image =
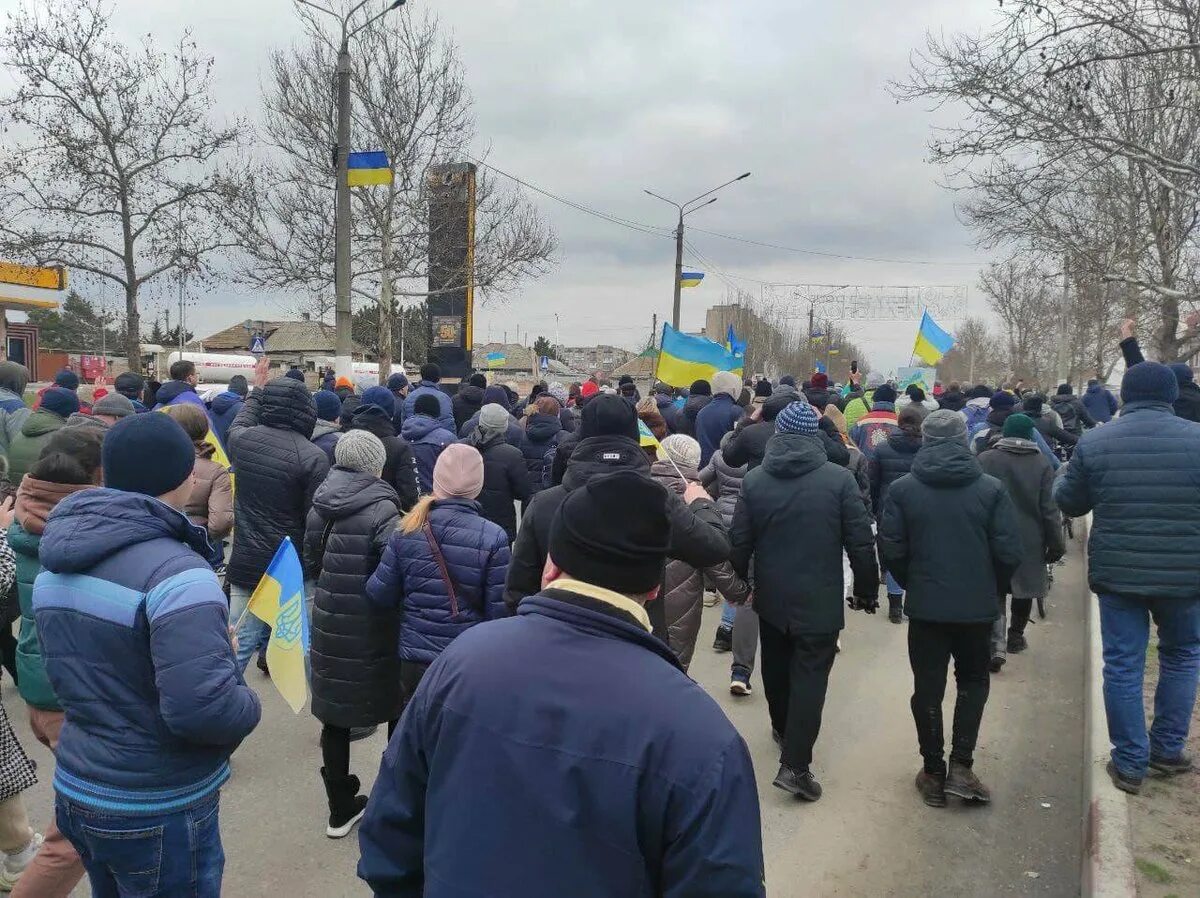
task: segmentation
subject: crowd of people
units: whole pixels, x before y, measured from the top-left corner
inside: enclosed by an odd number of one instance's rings
[[[1121,402],[1095,381],[1080,398],[1064,383],[1047,396],[1022,384],[898,386],[873,371],[834,385],[824,373],[751,382],[724,370],[682,389],[655,382],[645,398],[632,380],[537,384],[525,397],[479,373],[448,391],[435,364],[366,389],[330,376],[312,391],[303,370],[201,399],[193,365],[178,361],[162,385],[123,373],[110,393],[80,402],[78,378],[66,370],[27,407],[28,372],[0,362],[0,445],[14,496],[0,507],[0,594],[9,595],[2,658],[27,706],[33,735],[54,751],[55,820],[35,834],[20,796],[38,776],[0,707],[0,887],[20,896],[67,896],[86,873],[96,896],[219,894],[223,865],[218,803],[233,752],[260,722],[260,699],[244,678],[254,655],[265,674],[269,626],[244,609],[286,539],[303,557],[311,712],[322,728],[313,780],[327,795],[329,838],[360,832],[359,874],[378,895],[466,894],[765,895],[758,791],[748,747],[717,704],[688,676],[709,595],[723,604],[712,649],[732,653],[729,693],[746,702],[759,650],[766,720],[781,751],[773,785],[804,802],[822,799],[816,764],[825,696],[849,610],[875,615],[883,587],[890,623],[907,626],[919,798],[930,807],[992,799],[973,762],[993,676],[1028,645],[1026,625],[1065,549],[1063,515],[1094,514],[1088,576],[1100,602],[1114,784],[1135,792],[1150,769],[1167,776],[1192,769],[1184,749],[1200,671],[1200,510],[1193,493],[1200,476],[1200,393],[1187,366],[1144,362],[1127,324]],[[390,739],[369,797],[351,764],[351,745],[382,726]],[[1160,675],[1153,725],[1147,733],[1140,689],[1151,617],[1158,626]],[[948,756],[942,706],[951,665],[957,686]],[[487,850],[461,851],[487,831]]]

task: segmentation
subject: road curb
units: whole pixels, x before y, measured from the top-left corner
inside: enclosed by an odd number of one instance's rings
[[[1085,596],[1088,645],[1085,658],[1084,707],[1084,780],[1082,894],[1086,898],[1136,898],[1137,892],[1132,846],[1131,823],[1128,796],[1113,785],[1105,769],[1110,755],[1102,682],[1103,659],[1097,596],[1089,592]],[[1092,524],[1090,514],[1083,523],[1085,545]]]

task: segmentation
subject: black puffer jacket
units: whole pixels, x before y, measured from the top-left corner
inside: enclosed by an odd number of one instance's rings
[[[460,442],[475,447],[482,455],[484,466],[484,479],[482,491],[477,498],[484,517],[503,528],[506,532],[510,544],[515,540],[517,531],[514,501],[520,501],[524,507],[532,496],[524,458],[520,450],[508,443],[504,432],[494,432],[486,437],[477,429]]]
[[[303,544],[306,520],[315,492],[329,471],[327,454],[310,441],[316,422],[315,402],[303,383],[283,376],[252,392],[228,429],[229,455],[236,474],[234,538],[227,574],[230,583],[251,590],[257,585],[284,537],[290,537],[298,551]]]
[[[1085,429],[1090,429],[1096,426],[1096,422],[1083,403],[1081,398],[1072,394],[1060,394],[1050,397],[1049,404],[1052,410],[1058,414],[1062,421],[1062,426],[1064,430],[1076,436],[1080,436]]]
[[[695,437],[697,436],[696,421],[697,416],[702,409],[712,402],[713,398],[711,395],[693,395],[688,398],[683,408],[679,410],[675,420],[675,432]]]
[[[889,489],[880,526],[880,543],[884,564],[907,593],[906,612],[915,620],[954,623],[988,623],[999,616],[999,595],[1009,592],[1010,577],[1020,564],[1022,556],[1014,506],[1001,482],[984,472],[965,444],[940,441],[922,446],[914,459],[911,474],[896,481]]]
[[[565,437],[561,421],[557,415],[545,415],[534,412],[523,421],[523,435],[520,450],[524,458],[531,496],[540,492],[548,485],[555,451],[559,442]]]
[[[408,442],[395,434],[391,417],[378,406],[366,405],[355,409],[349,430],[364,430],[378,437],[384,445],[386,456],[382,479],[394,488],[400,500],[402,510],[407,511],[416,504],[419,493],[419,480],[415,457]]]
[[[968,400],[966,395],[960,390],[947,390],[941,396],[935,397],[939,403],[941,408],[953,411],[960,411],[965,407]]]
[[[543,491],[534,497],[526,508],[514,548],[505,588],[505,604],[514,612],[521,599],[538,593],[547,553],[550,528],[555,513],[569,492],[585,484],[592,478],[619,470],[632,469],[650,477],[650,464],[638,441],[619,436],[598,436],[580,440],[572,457],[562,484]],[[726,560],[729,555],[729,545],[719,511],[711,500],[697,500],[689,506],[672,493],[669,497],[667,511],[672,525],[667,557],[683,560],[695,567],[706,568]]]
[[[460,430],[468,420],[479,413],[483,404],[484,390],[476,386],[468,384],[461,387],[456,395],[451,400],[452,411],[454,418],[456,430]]]
[[[922,444],[921,436],[898,431],[889,436],[887,440],[876,448],[875,456],[867,463],[871,486],[872,511],[877,518],[881,515],[889,487],[901,477],[909,473],[914,459]]]
[[[769,440],[775,435],[775,420],[767,420],[748,425],[734,431],[722,448],[727,463],[746,467],[749,471],[757,468],[764,460]],[[849,467],[851,459],[848,449],[839,439],[832,437],[824,430],[818,430],[817,438],[826,451],[828,460],[841,467]],[[777,397],[771,397],[763,408],[777,402]],[[780,404],[784,407],[797,399],[791,398]]]
[[[763,464],[745,475],[742,501],[737,508],[731,533],[731,561],[736,572],[745,579],[753,562],[754,609],[777,629],[792,634],[826,634],[840,631],[845,625],[842,552],[848,553],[853,573],[853,593],[871,599],[878,593],[879,574],[869,516],[852,473],[830,462],[820,441],[812,435],[778,434],[770,440]]]
[[[400,512],[400,500],[390,485],[372,475],[335,467],[317,492],[307,522],[304,551],[310,570],[319,571],[315,592],[311,628],[312,715],[324,723],[343,728],[369,726],[397,719],[402,709],[399,685],[398,616],[392,611],[379,608],[366,597],[366,584],[378,565],[387,541],[396,527]]]

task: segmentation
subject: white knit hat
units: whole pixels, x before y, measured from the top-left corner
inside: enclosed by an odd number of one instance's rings
[[[710,381],[714,395],[721,393],[727,394],[736,401],[739,397],[743,388],[742,379],[734,373],[726,371],[715,372]]]
[[[335,461],[338,466],[351,470],[380,476],[386,463],[386,451],[380,439],[370,432],[363,430],[352,430],[342,434],[335,445]]]
[[[660,460],[671,459],[677,466],[689,468],[698,468],[701,456],[701,448],[698,442],[692,437],[681,434],[673,434],[661,441],[657,453]]]

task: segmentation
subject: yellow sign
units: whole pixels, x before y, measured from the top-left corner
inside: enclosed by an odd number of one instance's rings
[[[17,310],[40,309],[57,309],[60,305],[56,300],[46,299],[34,299],[19,297],[11,297],[0,295],[0,308]]]
[[[0,283],[54,290],[65,290],[67,286],[67,275],[64,267],[52,267],[48,268],[27,266],[6,262],[0,262]]]

